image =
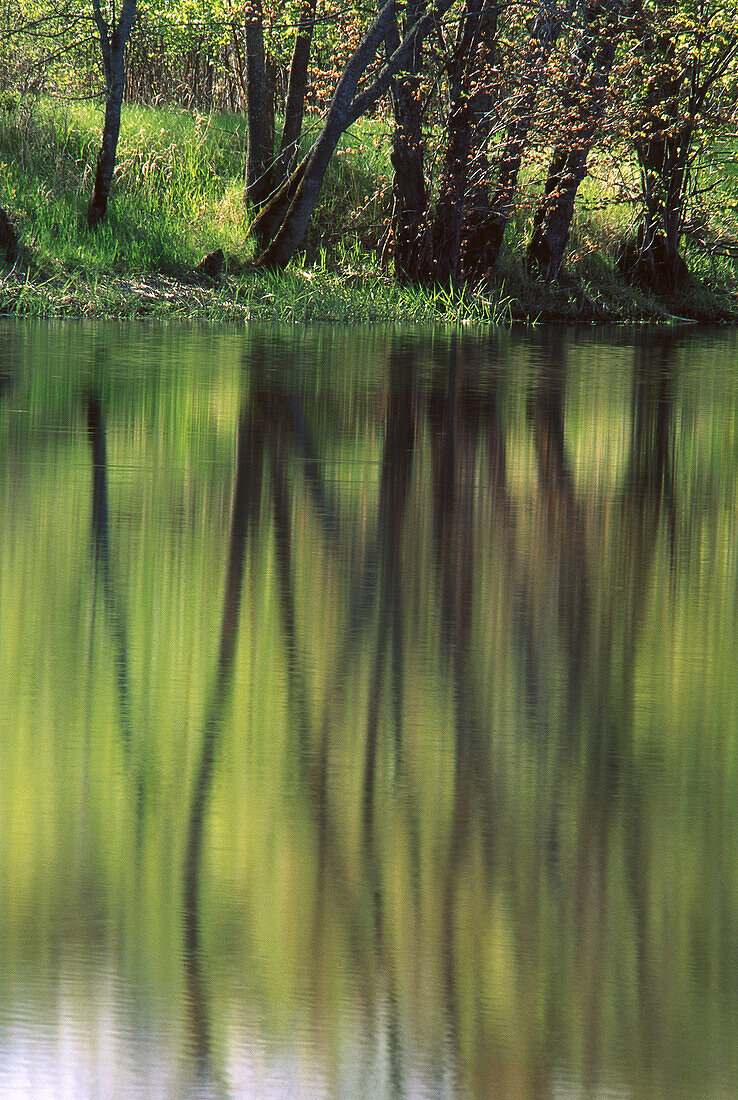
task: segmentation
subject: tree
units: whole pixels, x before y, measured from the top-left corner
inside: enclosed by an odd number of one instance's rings
[[[738,40],[733,9],[699,0],[687,0],[680,3],[658,1],[641,6],[637,14],[632,57],[621,89],[628,129],[640,171],[642,194],[642,214],[633,248],[626,250],[622,266],[657,291],[671,293],[688,273],[680,252],[680,241],[685,221],[685,207],[694,188],[701,138],[716,131],[727,122],[728,108],[736,99],[730,85],[735,79],[734,63],[738,54]]]
[[[504,136],[496,153],[491,171],[492,180],[490,189],[484,168],[480,169],[481,183],[484,188],[482,198],[470,212],[466,222],[465,265],[467,278],[476,279],[490,274],[497,263],[507,226],[514,211],[520,169],[528,144],[547,64],[561,30],[561,18],[557,10],[559,0],[545,0],[532,22],[531,29],[516,51],[517,57],[506,58],[505,71],[513,74],[506,92],[507,106],[502,119]]]
[[[496,0],[465,0],[448,68],[450,102],[446,123],[446,144],[433,226],[432,275],[437,282],[460,281],[462,262],[461,243],[465,204],[470,187],[471,152],[481,128],[483,137],[486,130],[485,121],[489,116],[489,86],[486,78],[494,49],[499,10]]]
[[[439,179],[415,182],[425,156],[423,112],[419,103],[417,76],[410,95],[409,74],[394,83],[396,129],[393,137],[394,203],[392,232],[395,251],[395,270],[400,278],[447,283],[474,282],[491,273],[497,260],[507,224],[514,210],[519,170],[528,147],[549,60],[563,25],[558,0],[547,0],[534,6],[527,1],[503,4],[466,0],[458,18],[453,44],[448,45],[443,27],[437,26],[427,52],[424,83],[429,84],[429,70],[440,70],[438,95],[425,94],[425,108],[434,103],[437,113],[435,122],[442,135]],[[438,195],[432,209],[429,196]],[[415,176],[408,169],[412,162],[416,167]]]
[[[247,132],[246,175],[245,192],[247,203],[259,207],[271,192],[270,170],[273,164],[274,146],[273,117],[268,108],[268,101],[263,23],[264,17],[261,0],[249,0],[245,10],[244,20]]]
[[[607,90],[625,17],[620,0],[596,0],[584,8],[582,25],[574,36],[570,57],[570,68],[561,94],[560,114],[563,121],[549,166],[543,193],[534,216],[533,232],[527,251],[528,264],[547,278],[556,278],[567,246],[577,192],[587,173],[587,161],[605,111]]]
[[[359,91],[359,84],[383,43],[392,35],[397,23],[395,0],[387,0],[349,58],[338,81],[321,132],[307,155],[255,218],[251,231],[259,242],[268,241],[256,262],[258,266],[283,268],[301,245],[308,223],[318,201],[328,165],[342,135],[350,125],[372,108],[389,89],[393,79],[408,63],[416,42],[425,34],[428,28],[448,11],[454,0],[436,0],[406,32],[401,42],[365,87]]]
[[[268,109],[269,94],[264,37],[264,14],[261,0],[249,0],[244,19],[245,61],[245,83],[248,125],[245,194],[247,203],[257,211],[282,187],[295,168],[299,157],[308,80],[308,71],[315,16],[316,0],[302,0],[288,80],[288,85],[279,153],[275,156],[274,116]],[[257,222],[253,230],[262,248],[269,243],[278,225],[272,213]]]
[[[425,228],[428,198],[424,170],[425,152],[422,129],[422,111],[420,101],[423,43],[419,33],[415,38],[405,71],[396,75],[391,84],[394,125],[392,137],[393,196],[392,229],[394,248],[394,265],[396,277],[402,282],[415,282],[428,267],[429,259],[424,245],[428,240]],[[405,33],[413,29],[423,16],[426,6],[424,0],[409,0],[405,17]],[[385,45],[388,58],[399,48],[401,39],[396,16],[391,25]]]
[[[4,209],[0,208],[0,252],[8,263],[13,263],[17,259],[19,252],[18,240],[15,228],[9,217]]]
[[[125,50],[133,25],[136,13],[136,0],[122,0],[119,17],[116,23],[114,5],[109,22],[103,14],[100,0],[92,0],[93,15],[100,41],[106,90],[105,116],[101,148],[98,158],[93,193],[88,205],[86,217],[89,226],[95,229],[105,216],[114,172],[125,84]]]

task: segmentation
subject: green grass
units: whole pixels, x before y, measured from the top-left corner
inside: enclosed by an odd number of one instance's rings
[[[387,125],[382,119],[361,119],[345,136],[332,163],[300,257],[282,276],[240,273],[252,247],[243,197],[243,170],[246,139],[244,117],[126,106],[107,221],[92,233],[83,217],[91,190],[102,125],[101,108],[81,103],[62,108],[4,97],[0,102],[0,204],[10,211],[19,228],[23,249],[22,263],[0,277],[0,313],[41,316],[192,317],[216,321],[254,318],[290,322],[316,321],[504,324],[516,320],[625,321],[734,318],[738,312],[738,287],[733,262],[693,254],[689,260],[700,277],[680,298],[666,303],[623,283],[616,271],[617,254],[630,230],[633,206],[621,200],[622,182],[607,177],[605,162],[581,187],[566,268],[558,284],[544,284],[528,275],[522,260],[544,159],[528,164],[523,201],[509,228],[496,276],[484,290],[399,287],[381,264],[384,233],[391,206],[391,174]],[[724,171],[710,202],[721,231],[738,232],[726,213],[737,209],[735,171]],[[230,259],[228,276],[215,285],[192,274],[203,255],[220,247]]]
[[[510,322],[511,302],[501,293],[454,292],[443,288],[417,289],[400,287],[390,276],[376,269],[366,273],[338,272],[322,268],[304,269],[294,267],[281,274],[262,272],[228,278],[217,284],[203,285],[170,277],[138,278],[100,275],[84,279],[72,276],[33,280],[29,272],[9,275],[0,280],[0,314],[40,317],[71,316],[102,318],[150,317],[175,320],[197,318],[201,320],[224,322],[258,320],[286,323],[329,322],[356,323],[481,324]]]
[[[180,111],[125,108],[108,220],[94,233],[85,226],[83,215],[91,190],[102,125],[101,111],[88,106],[75,106],[74,110],[52,111],[38,107],[0,113],[0,198],[20,221],[25,243],[42,269],[52,273],[116,274],[177,273],[192,267],[204,253],[220,246],[234,251],[243,239],[244,208],[238,181],[243,161],[243,136],[234,118],[193,116]]]

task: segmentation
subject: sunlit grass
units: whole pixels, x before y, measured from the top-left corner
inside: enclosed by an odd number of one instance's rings
[[[365,323],[470,324],[502,323],[511,320],[511,302],[503,290],[487,293],[442,288],[404,288],[378,270],[367,273],[339,273],[318,267],[306,270],[294,267],[280,274],[261,272],[226,280],[217,286],[184,285],[173,279],[106,278],[97,274],[84,282],[69,276],[35,283],[29,276],[0,280],[0,313],[38,317],[68,315],[103,318],[148,316],[166,319],[197,318],[214,322],[260,320],[293,324],[313,322]]]
[[[125,106],[108,219],[93,233],[83,217],[91,191],[102,126],[102,109],[94,104],[30,105],[6,98],[0,101],[0,204],[13,213],[23,246],[23,261],[0,281],[0,312],[33,315],[198,317],[213,321],[257,318],[295,323],[310,321],[445,323],[509,323],[514,320],[635,321],[691,316],[706,320],[732,316],[736,310],[735,261],[688,246],[688,260],[698,279],[680,298],[666,304],[624,282],[617,270],[618,255],[634,228],[634,178],[623,178],[622,160],[601,158],[580,190],[567,258],[558,283],[541,283],[526,270],[525,251],[547,159],[542,152],[523,167],[520,205],[509,225],[495,276],[484,288],[400,287],[392,280],[387,231],[391,208],[390,124],[383,118],[359,120],[341,139],[299,256],[284,275],[238,274],[254,252],[242,190],[246,136],[244,116]],[[738,232],[734,175],[719,172],[706,216],[723,232]],[[229,276],[216,285],[196,280],[192,273],[204,254],[220,248],[229,260]],[[307,119],[304,142],[306,149],[321,120]],[[716,151],[723,160],[734,163],[726,150]]]
[[[21,224],[24,240],[42,267],[57,271],[109,274],[173,273],[193,267],[204,253],[218,247],[235,250],[244,239],[244,207],[237,184],[243,166],[243,122],[227,116],[193,116],[181,111],[125,108],[108,219],[95,233],[88,229],[82,217],[91,192],[102,124],[102,111],[85,104],[65,110],[39,107],[0,115],[0,160],[2,167],[1,201],[11,207]]]

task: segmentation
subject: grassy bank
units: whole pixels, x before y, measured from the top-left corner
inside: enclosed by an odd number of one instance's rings
[[[530,218],[524,207],[510,229],[495,279],[483,290],[419,289],[398,287],[382,263],[383,228],[390,205],[388,143],[382,122],[364,119],[346,136],[333,165],[301,259],[281,276],[243,271],[249,257],[242,183],[245,131],[242,117],[223,115],[197,116],[181,111],[125,108],[113,196],[107,223],[92,233],[82,217],[91,188],[101,126],[100,111],[88,105],[52,109],[26,106],[7,98],[0,103],[0,202],[16,220],[22,243],[22,259],[10,270],[0,270],[0,313],[11,315],[192,318],[214,321],[257,319],[287,322],[320,321],[450,323],[508,323],[515,320],[624,321],[672,320],[732,321],[738,317],[738,284],[732,260],[710,253],[701,242],[687,257],[696,279],[679,297],[666,302],[626,284],[617,274],[617,254],[628,231],[629,208],[610,205],[602,216],[604,178],[592,178],[582,190],[567,265],[558,285],[544,284],[531,278],[520,261]],[[221,247],[229,260],[225,277],[215,282],[192,274],[203,254]],[[732,232],[725,215],[736,204],[729,177],[712,199],[717,233]]]

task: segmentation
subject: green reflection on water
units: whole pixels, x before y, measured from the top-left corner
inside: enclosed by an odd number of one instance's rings
[[[734,337],[501,335],[251,329],[238,332],[12,324],[2,329],[0,593],[0,705],[4,750],[0,800],[0,1088],[15,1084],[33,1061],[41,1083],[73,1075],[78,1095],[137,1091],[394,1095],[429,1091],[521,1096],[621,1086],[637,1094],[730,1094],[738,1083],[738,881],[736,636],[738,460],[736,342]]]

